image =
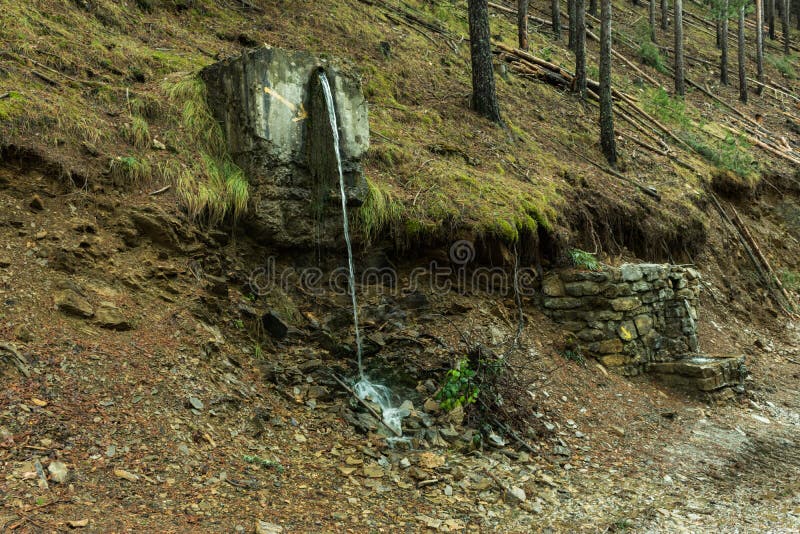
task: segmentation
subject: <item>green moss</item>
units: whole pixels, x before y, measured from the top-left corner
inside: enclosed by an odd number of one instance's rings
[[[26,108],[25,103],[25,97],[20,93],[11,90],[8,97],[0,100],[0,120],[7,121],[17,117],[23,114]]]

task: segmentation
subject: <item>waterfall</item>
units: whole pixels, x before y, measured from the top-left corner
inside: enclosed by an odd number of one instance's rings
[[[354,324],[359,377],[361,381],[365,379],[362,362],[362,345],[360,333],[355,285],[355,274],[351,240],[350,238],[346,196],[340,149],[340,144],[336,113],[330,84],[324,71],[320,71],[319,76],[324,95],[333,137],[334,151],[337,163],[343,218],[343,228],[348,259],[349,278],[348,280],[352,306]]]
[[[319,71],[319,78],[323,91],[333,138],[334,149],[338,170],[338,174],[342,208],[343,228],[348,258],[349,280],[349,290],[352,306],[356,345],[359,379],[353,389],[362,401],[367,399],[380,406],[383,422],[398,435],[402,434],[402,419],[410,414],[406,408],[398,408],[393,405],[393,395],[391,389],[385,386],[372,383],[365,375],[362,362],[362,343],[359,325],[357,302],[355,286],[355,273],[347,210],[347,203],[341,156],[337,117],[330,84],[324,71]]]

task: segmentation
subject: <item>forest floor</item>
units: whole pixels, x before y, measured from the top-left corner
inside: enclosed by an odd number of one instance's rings
[[[4,166],[0,174],[0,339],[12,342],[29,366],[25,377],[2,351],[0,411],[1,526],[8,532],[50,532],[81,528],[94,532],[280,532],[413,532],[426,530],[479,532],[656,531],[788,532],[800,529],[800,394],[800,326],[762,313],[761,303],[748,303],[746,315],[730,312],[745,301],[728,290],[710,266],[701,314],[701,345],[709,354],[745,354],[752,374],[742,395],[721,403],[664,387],[647,377],[623,378],[589,362],[568,361],[558,354],[559,330],[529,302],[525,302],[526,327],[512,362],[543,430],[526,435],[529,451],[513,440],[474,448],[459,439],[470,431],[461,420],[430,410],[429,416],[451,431],[449,442],[432,440],[416,447],[390,446],[379,433],[358,433],[348,421],[351,398],[324,379],[324,368],[352,374],[353,361],[322,348],[313,331],[314,321],[348,324],[344,297],[324,293],[311,297],[289,287],[284,304],[306,317],[305,326],[281,341],[255,347],[248,332],[248,317],[265,303],[243,290],[256,250],[243,240],[225,243],[221,234],[201,234],[165,211],[156,197],[112,194],[69,190],[29,167]],[[462,335],[500,346],[515,333],[514,307],[512,299],[480,294],[430,293],[419,307],[362,290],[359,295],[367,337],[384,343],[377,358],[416,372],[420,392],[450,364],[445,346],[457,347]],[[512,488],[524,490],[524,501],[513,497]],[[30,208],[35,194],[44,209]]]

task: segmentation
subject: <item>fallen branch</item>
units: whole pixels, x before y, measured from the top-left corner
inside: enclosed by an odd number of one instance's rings
[[[163,193],[167,191],[171,188],[171,184],[169,184],[157,190],[148,193],[149,196],[155,196]]]
[[[60,85],[59,83],[43,74],[35,70],[31,70],[31,73],[42,80],[46,83],[52,86],[56,86]]]

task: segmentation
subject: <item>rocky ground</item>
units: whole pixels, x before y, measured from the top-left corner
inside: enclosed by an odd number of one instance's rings
[[[416,409],[405,425],[412,442],[390,445],[379,427],[330,376],[353,377],[356,368],[347,346],[348,309],[342,295],[304,295],[295,288],[254,298],[245,285],[261,251],[217,233],[201,233],[146,196],[63,190],[37,172],[8,167],[0,197],[0,495],[0,526],[11,532],[48,532],[77,529],[95,532],[396,532],[400,531],[537,532],[694,532],[715,529],[727,532],[784,532],[800,530],[800,455],[800,396],[798,390],[800,327],[788,321],[745,322],[711,300],[701,310],[701,344],[708,352],[746,354],[752,374],[744,394],[719,402],[667,388],[646,377],[622,378],[594,362],[568,361],[557,353],[558,329],[530,302],[525,302],[526,327],[510,362],[523,393],[516,400],[535,414],[520,441],[495,426],[482,443],[461,415],[442,414],[431,397],[463,336],[501,347],[515,334],[514,301],[483,295],[426,295],[392,299],[364,291],[361,297],[369,360],[400,373]],[[260,319],[266,312],[279,307],[296,320],[289,326]],[[342,323],[340,338],[320,326]],[[254,322],[267,329],[255,344]],[[713,278],[709,290],[721,292]]]

